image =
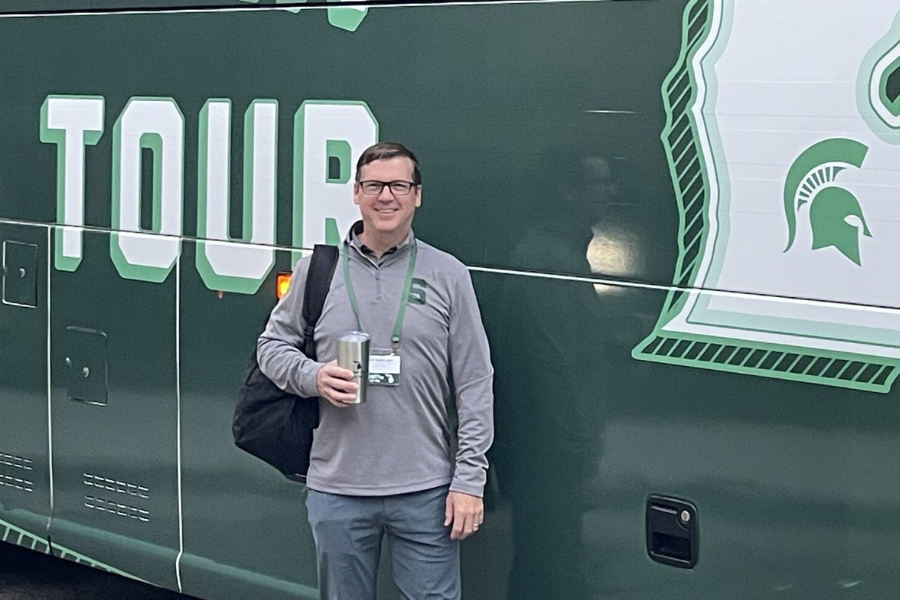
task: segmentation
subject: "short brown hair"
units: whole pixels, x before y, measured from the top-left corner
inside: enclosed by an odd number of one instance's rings
[[[358,159],[355,180],[360,182],[361,171],[364,166],[378,160],[387,160],[399,156],[408,158],[413,163],[413,183],[416,185],[421,185],[421,175],[418,161],[415,155],[407,148],[404,145],[397,142],[380,142],[371,146],[364,151]]]

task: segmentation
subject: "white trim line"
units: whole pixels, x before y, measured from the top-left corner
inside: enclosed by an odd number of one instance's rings
[[[557,274],[533,272],[510,269],[472,266],[466,266],[469,271],[481,272],[498,274],[524,276],[537,278],[597,284],[603,284],[618,285],[624,287],[633,287],[653,289],[657,289],[665,291],[672,289],[672,286],[653,284],[647,284],[604,279],[597,277],[581,276]]]
[[[0,217],[0,224],[9,225],[24,225],[34,227],[54,228],[56,224],[52,223],[36,222],[28,221],[24,221]]]
[[[176,396],[177,416],[176,437],[177,479],[178,523],[179,549],[175,565],[175,573],[179,592],[183,594],[183,589],[181,577],[181,562],[184,552],[182,484],[182,457],[181,434],[181,382],[180,373],[181,369],[180,358],[180,314],[181,292],[181,253],[179,252],[175,264],[176,273],[175,308],[175,352],[176,374]]]
[[[48,519],[48,525],[47,538],[50,539],[49,532],[50,524],[53,517],[55,501],[54,486],[53,455],[52,412],[51,355],[51,278],[54,250],[52,246],[54,229],[47,227],[47,279],[46,300],[47,318],[46,322],[47,332],[47,355],[46,366],[47,388],[48,448],[48,465],[50,500],[50,515]]]
[[[664,292],[679,291],[687,294],[693,299],[702,295],[736,298],[753,299],[813,306],[834,307],[869,312],[900,313],[900,307],[849,303],[835,300],[829,300],[784,296],[763,293],[699,288],[688,288],[669,285],[626,281],[596,277],[543,273],[486,267],[468,266],[468,271],[508,275],[609,286],[613,287],[652,290]]]
[[[628,110],[599,109],[592,109],[583,111],[588,114],[615,114],[632,115],[643,114],[636,111]]]
[[[299,3],[295,4],[282,4],[267,6],[257,6],[249,4],[234,7],[186,8],[135,9],[125,11],[101,10],[93,12],[41,13],[9,13],[0,15],[0,18],[34,18],[84,16],[130,15],[165,14],[220,13],[287,11],[292,12],[300,10],[319,10],[337,7],[325,5],[304,5]],[[348,8],[384,9],[397,8],[454,6],[487,6],[533,4],[568,4],[610,2],[615,0],[499,0],[495,1],[470,0],[466,1],[433,3],[427,2],[414,2],[399,4],[371,4],[363,2],[347,2],[341,7]]]

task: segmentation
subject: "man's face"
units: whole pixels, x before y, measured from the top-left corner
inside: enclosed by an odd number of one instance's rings
[[[364,194],[360,185],[357,181],[354,185],[354,203],[359,206],[365,230],[391,234],[400,231],[407,231],[411,226],[415,210],[421,203],[421,190],[417,185],[406,195],[395,195],[387,185],[378,195]],[[364,166],[360,172],[360,181],[369,181],[392,182],[396,181],[413,182],[413,165],[410,159],[399,156],[383,160],[376,160]]]

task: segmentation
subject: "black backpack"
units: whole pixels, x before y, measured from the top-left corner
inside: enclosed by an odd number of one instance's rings
[[[288,478],[304,482],[308,471],[314,430],[319,424],[318,398],[302,398],[280,389],[259,370],[256,347],[254,347],[240,391],[233,421],[233,437],[238,447],[274,467]],[[322,311],[338,258],[338,247],[316,244],[307,276],[302,313],[305,322],[303,354],[316,361],[314,330]]]

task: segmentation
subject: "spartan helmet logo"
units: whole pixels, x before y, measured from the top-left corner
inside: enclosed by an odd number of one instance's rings
[[[849,167],[861,167],[869,148],[858,142],[847,139],[830,139],[818,143],[804,151],[793,163],[785,183],[784,204],[788,230],[788,242],[784,252],[789,251],[796,239],[798,217],[806,211],[808,215],[812,237],[812,250],[833,247],[851,261],[861,267],[860,248],[860,236],[872,237],[860,204],[855,196],[835,183],[838,174]]]

